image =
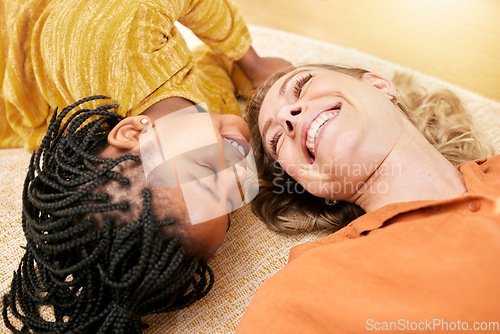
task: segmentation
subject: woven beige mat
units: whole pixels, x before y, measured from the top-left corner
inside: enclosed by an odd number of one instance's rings
[[[318,234],[309,234],[291,237],[278,235],[266,229],[263,223],[255,217],[248,206],[241,209],[234,214],[231,228],[226,237],[225,243],[210,262],[215,274],[216,282],[211,292],[204,298],[187,309],[169,314],[151,316],[144,319],[152,326],[146,333],[202,333],[209,334],[234,333],[239,321],[254,293],[263,282],[286,264],[289,249],[296,244],[318,239],[324,235]],[[490,142],[500,154],[500,103],[482,97],[431,77],[357,51],[266,28],[251,26],[251,31],[256,51],[261,55],[283,57],[295,64],[310,63],[329,63],[362,67],[391,78],[396,71],[411,73],[419,83],[431,89],[438,88],[447,88],[453,91],[463,99],[472,116],[480,139]],[[7,289],[12,273],[17,267],[22,251],[20,247],[24,242],[20,223],[21,195],[26,166],[30,155],[22,149],[0,150],[0,258],[2,262],[0,276],[0,291],[1,295]],[[189,43],[193,46],[197,42],[191,37],[187,37]],[[1,321],[0,330],[4,327]]]

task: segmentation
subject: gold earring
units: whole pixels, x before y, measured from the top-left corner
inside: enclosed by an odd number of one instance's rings
[[[394,104],[398,104],[400,101],[400,99],[401,95],[396,91],[389,91],[391,92],[387,92],[387,96],[388,95],[392,97],[391,100]]]
[[[337,200],[333,200],[329,198],[325,198],[325,203],[330,206],[333,206],[337,204],[338,202]]]

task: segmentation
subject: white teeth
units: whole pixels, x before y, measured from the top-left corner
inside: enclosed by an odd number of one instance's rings
[[[327,121],[334,117],[338,114],[338,111],[329,111],[331,112],[326,112],[319,115],[310,126],[308,131],[307,134],[306,141],[306,145],[313,154],[315,154],[315,141],[316,141],[319,130]]]
[[[237,149],[242,156],[245,156],[245,153],[244,148],[235,141],[225,138],[223,139],[225,140],[231,144],[231,145]]]

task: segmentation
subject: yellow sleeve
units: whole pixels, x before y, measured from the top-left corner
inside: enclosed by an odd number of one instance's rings
[[[246,25],[233,2],[229,0],[194,0],[189,2],[189,5],[185,9],[185,13],[178,18],[178,21],[188,28],[207,45],[211,47],[215,54],[224,55],[234,60],[240,59],[248,50],[251,44],[251,38]]]
[[[5,23],[0,25],[2,37],[7,36],[9,43],[0,54],[5,59],[0,61],[0,69],[4,75],[0,101],[0,122],[9,124],[0,126],[0,147],[17,146],[23,143],[28,148],[36,147],[44,134],[53,111],[57,106],[61,108],[85,97],[98,94],[112,97],[120,103],[118,113],[124,116],[137,115],[159,100],[173,96],[181,96],[197,103],[210,100],[214,112],[224,109],[224,104],[218,96],[221,84],[198,70],[191,52],[174,24],[178,20],[200,37],[216,55],[231,61],[239,59],[247,52],[251,42],[248,31],[234,5],[229,0],[110,0],[104,1],[82,0],[11,0],[8,13],[0,10],[0,15],[10,18],[8,32]],[[227,95],[232,91],[228,82]],[[27,5],[16,6],[21,2]]]
[[[159,11],[170,24],[170,27],[165,27],[168,32],[173,28],[173,24],[177,21],[189,29],[218,55],[223,55],[233,60],[238,60],[247,52],[251,44],[251,38],[246,25],[237,8],[231,0],[142,0],[142,5]]]

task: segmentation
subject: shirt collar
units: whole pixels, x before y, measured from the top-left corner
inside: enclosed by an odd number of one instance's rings
[[[376,210],[365,214],[352,222],[343,228],[324,239],[325,242],[339,241],[345,239],[351,239],[359,237],[364,233],[378,229],[384,226],[385,223],[398,215],[425,208],[449,204],[467,200],[471,198],[481,196],[476,182],[472,182],[471,178],[476,178],[478,174],[484,174],[480,165],[487,161],[487,157],[473,161],[467,162],[457,166],[457,168],[464,176],[464,181],[468,192],[462,196],[451,198],[444,200],[427,200],[395,203],[387,205]]]

